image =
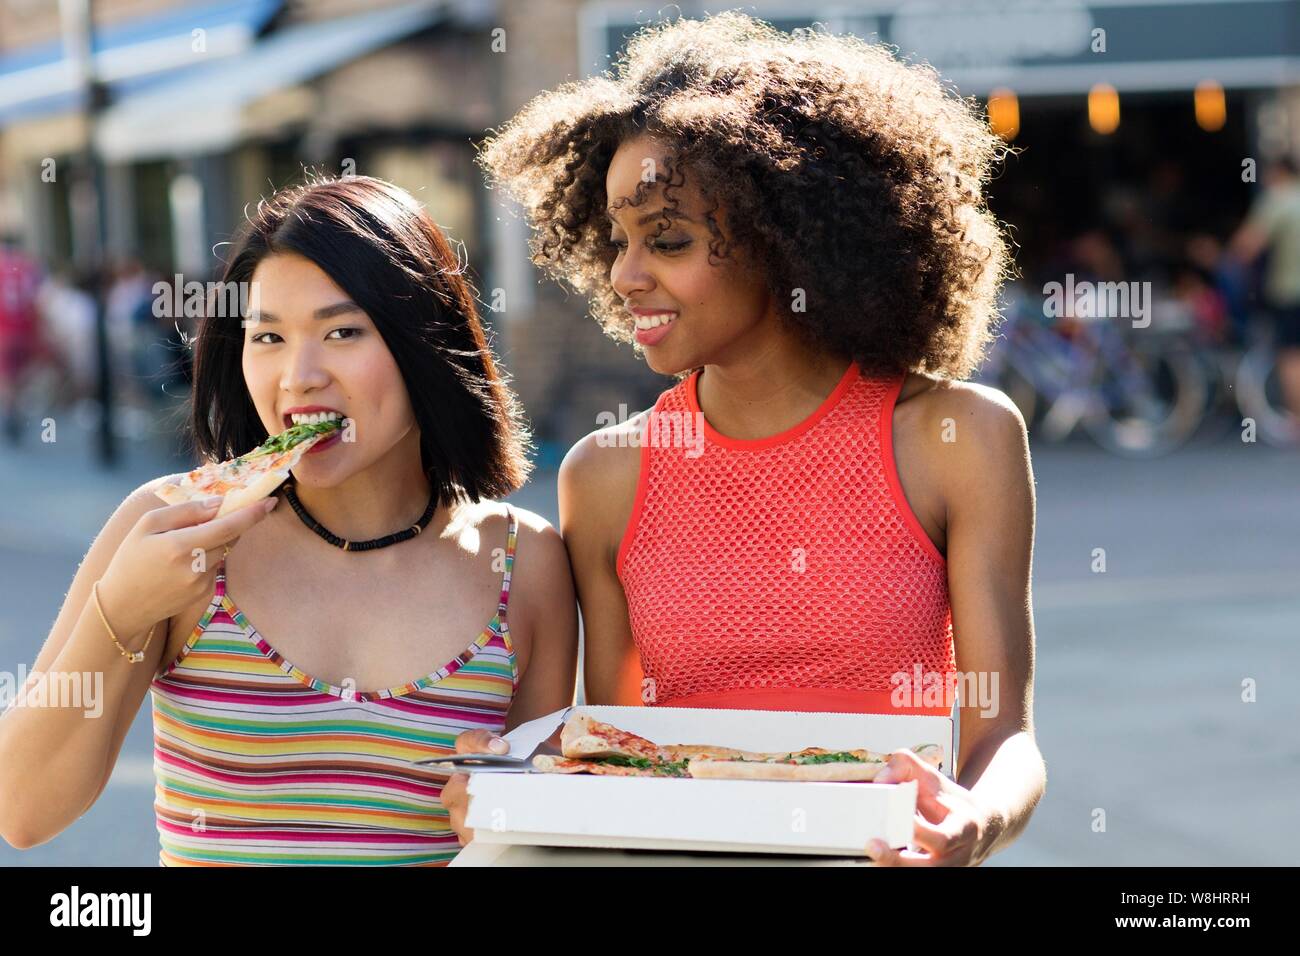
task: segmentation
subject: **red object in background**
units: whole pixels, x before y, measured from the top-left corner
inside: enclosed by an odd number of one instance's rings
[[[9,378],[17,376],[42,350],[39,332],[39,317],[36,301],[42,273],[35,262],[25,255],[13,250],[0,248],[0,375]]]

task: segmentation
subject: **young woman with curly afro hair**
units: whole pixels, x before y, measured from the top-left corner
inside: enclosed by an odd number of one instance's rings
[[[815,32],[784,33],[739,13],[649,28],[633,37],[615,72],[542,93],[487,141],[479,159],[494,184],[522,205],[532,227],[533,261],[590,299],[593,314],[613,338],[634,343],[652,369],[678,378],[650,410],[582,438],[568,453],[559,473],[561,528],[573,565],[585,630],[585,690],[588,703],[949,715],[960,685],[960,736],[955,780],[900,749],[880,779],[920,783],[913,846],[864,848],[882,864],[976,865],[1021,833],[1046,784],[1032,721],[1033,633],[1030,578],[1035,503],[1025,424],[1005,394],[966,381],[988,344],[996,294],[1010,268],[1007,242],[981,191],[1005,148],[970,103],[944,89],[929,66],[905,64],[879,45]]]

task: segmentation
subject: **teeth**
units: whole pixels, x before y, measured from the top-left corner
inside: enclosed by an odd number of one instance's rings
[[[669,323],[676,319],[676,313],[669,313],[665,314],[658,314],[651,316],[636,316],[635,324],[637,329],[643,330],[647,330],[661,326]]]
[[[328,420],[341,420],[343,416],[337,412],[320,412],[311,414],[299,413],[295,413],[290,416],[291,422],[295,425],[308,424],[318,424]]]

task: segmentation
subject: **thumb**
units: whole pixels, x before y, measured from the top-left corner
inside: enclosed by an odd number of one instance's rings
[[[872,782],[877,783],[900,783],[912,780],[918,779],[917,769],[920,761],[910,751],[900,750],[891,754],[885,767],[878,772]]]
[[[509,743],[500,737],[484,729],[475,729],[460,733],[456,739],[456,753],[487,753],[504,754],[509,752]]]

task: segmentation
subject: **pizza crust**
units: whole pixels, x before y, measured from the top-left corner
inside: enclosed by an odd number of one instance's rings
[[[858,763],[840,762],[817,764],[802,764],[693,759],[687,765],[692,778],[720,779],[841,782],[870,782],[886,766],[885,762]]]
[[[215,517],[220,517],[268,496],[290,476],[290,466],[267,472],[247,487],[233,490],[226,495]]]
[[[607,764],[598,760],[566,758],[538,754],[533,759],[533,767],[541,772],[557,774],[581,774],[623,776],[660,776],[651,769]]]
[[[615,756],[642,757],[657,759],[662,757],[661,748],[649,741],[596,720],[581,712],[570,715],[561,731],[561,751],[565,758],[599,758]]]
[[[191,500],[195,496],[188,492],[177,483],[164,483],[153,491],[156,495],[169,505],[183,504]]]
[[[245,487],[236,487],[226,493],[214,518],[223,516],[268,496],[290,476],[292,470],[312,447],[328,435],[313,435],[296,445],[286,453],[271,453],[284,460],[282,466],[259,473]],[[153,493],[169,505],[181,504],[196,499],[209,497],[209,493],[194,483],[191,478],[192,472],[182,477],[179,482],[161,484]],[[224,469],[230,464],[230,460],[219,463],[210,463],[194,471],[207,472],[213,469]]]
[[[942,769],[943,749],[939,744],[926,744],[913,748],[913,752],[924,762],[938,769]]]

